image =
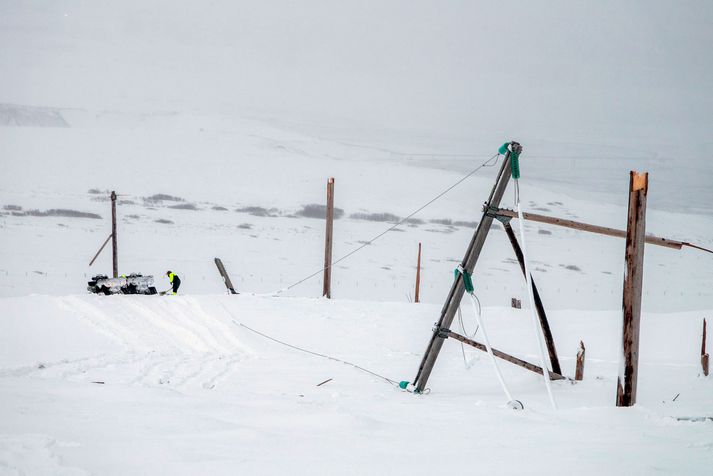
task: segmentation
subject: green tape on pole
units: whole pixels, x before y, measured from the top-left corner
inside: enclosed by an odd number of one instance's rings
[[[498,152],[500,155],[504,155],[507,153],[509,144],[511,143],[507,142],[506,142],[499,148]]]
[[[520,177],[519,154],[515,152],[511,152],[510,158],[512,177],[514,179],[519,179]]]
[[[458,274],[460,274],[463,276],[463,280],[466,292],[470,293],[474,293],[474,287],[471,274],[466,271],[460,267],[454,270],[454,274],[457,279]]]

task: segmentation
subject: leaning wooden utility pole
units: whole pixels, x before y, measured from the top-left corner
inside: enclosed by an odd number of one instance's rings
[[[96,260],[107,244],[111,239],[113,235],[111,234],[110,234],[105,241],[101,246],[97,253],[94,256],[90,262],[89,264],[90,268]]]
[[[704,317],[703,322],[703,332],[702,336],[701,357],[701,363],[703,372],[705,376],[709,376],[709,355],[706,351],[706,320]]]
[[[431,372],[446,338],[442,330],[449,329],[465,292],[465,288],[462,273],[458,273],[453,283],[441,313],[440,318],[433,330],[433,334],[430,340],[421,362],[416,376],[413,382],[416,392],[420,393],[424,390]],[[472,274],[492,224],[493,218],[487,211],[484,212],[465,254],[461,266],[467,273]],[[510,149],[505,155],[497,180],[486,203],[486,208],[498,207],[506,189],[510,178]],[[521,149],[520,143],[512,142],[511,146],[518,154]]]
[[[118,277],[118,255],[117,232],[116,202],[117,196],[114,190],[111,193],[112,225],[112,253],[113,275],[114,278]]]
[[[620,372],[617,384],[617,395],[616,402],[617,406],[633,406],[636,402],[638,366],[640,324],[643,277],[643,265],[645,241],[645,226],[646,204],[648,189],[648,173],[640,174],[631,170],[630,177],[628,215],[625,257],[626,263],[623,291],[623,318],[622,351],[621,358],[625,359],[620,365]]]
[[[421,255],[422,245],[420,241],[418,247],[417,268],[416,272],[415,295],[415,303],[420,303],[420,281],[421,259]]]
[[[542,301],[536,285],[531,276],[532,287],[535,306],[547,348],[550,361],[553,373],[562,374],[561,368],[558,357],[553,337]],[[502,219],[498,218],[501,222],[508,237],[521,268],[522,273],[526,278],[525,271],[525,263],[523,253],[508,219]]]
[[[239,293],[235,290],[231,280],[223,264],[221,259],[216,257],[214,261],[222,278],[227,289],[231,294],[237,294]]]
[[[325,244],[324,276],[323,283],[323,296],[331,299],[331,282],[332,260],[333,227],[334,207],[334,178],[329,178],[327,185],[326,227]]]

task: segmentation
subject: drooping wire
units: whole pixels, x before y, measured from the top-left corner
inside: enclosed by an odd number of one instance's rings
[[[234,324],[258,335],[262,337],[290,348],[296,350],[309,354],[348,365],[356,369],[381,379],[392,385],[399,387],[399,382],[365,368],[359,365],[341,359],[317,352],[313,351],[285,342],[250,327],[238,321],[233,317],[231,312],[220,302],[221,306],[231,318],[231,320]]]
[[[266,294],[271,295],[279,294],[291,289],[316,276],[322,273],[327,269],[334,266],[340,262],[360,251],[391,231],[395,229],[404,223],[452,190],[481,169],[487,167],[492,167],[496,165],[500,154],[496,153],[484,162],[453,184],[441,192],[426,203],[395,224],[368,240],[363,242],[362,245],[335,260],[329,265],[322,268],[290,285],[275,292]]]

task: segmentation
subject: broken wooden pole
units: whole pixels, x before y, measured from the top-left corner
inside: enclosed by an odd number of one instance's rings
[[[703,372],[705,376],[709,376],[709,355],[706,351],[706,320],[704,317],[703,322],[702,344],[701,349],[701,363]]]
[[[415,295],[415,303],[420,303],[420,279],[421,261],[421,257],[422,245],[419,241],[418,248],[417,267],[416,272]]]
[[[334,178],[328,178],[327,187],[326,225],[325,246],[324,274],[323,281],[323,296],[327,298],[331,298],[331,282],[332,260],[333,225],[334,211]]]
[[[413,381],[416,393],[423,392],[444,342],[444,337],[439,334],[439,329],[450,328],[465,291],[462,273],[458,273],[452,285],[441,312],[440,316],[419,366],[416,376]],[[472,274],[489,232],[493,219],[488,213],[484,212],[465,254],[461,266],[468,274]],[[510,178],[510,149],[505,155],[498,177],[486,203],[486,208],[498,208]],[[519,143],[512,142],[511,147],[519,153],[522,149]]]
[[[110,234],[90,262],[89,265],[91,267],[100,254],[106,246],[113,235],[111,234]]]
[[[511,363],[541,375],[543,374],[543,369],[539,366],[513,356],[504,352],[491,347],[494,356]],[[484,352],[487,352],[487,347],[483,344],[467,337],[461,335],[449,330],[445,330],[441,332],[442,336],[452,338]],[[567,379],[563,375],[548,370],[551,380],[558,380]]]
[[[118,251],[117,228],[116,205],[117,194],[113,190],[110,197],[111,199],[112,221],[112,266],[113,278],[118,278]]]
[[[552,371],[558,374],[562,374],[553,336],[551,331],[543,304],[536,285],[533,278],[531,277],[535,306],[547,348],[550,362],[552,367]],[[502,221],[504,229],[508,237],[520,265],[523,276],[525,273],[525,263],[523,254],[513,230],[508,220]]]
[[[585,357],[586,349],[582,341],[580,341],[579,348],[576,357],[576,361],[575,380],[579,381],[583,380],[584,371]]]
[[[639,174],[634,171],[630,171],[629,198],[625,260],[626,264],[623,291],[623,322],[621,362],[617,385],[617,395],[616,402],[617,406],[633,406],[636,402],[641,307],[643,276],[643,265],[645,241],[645,230],[646,202],[648,190],[648,173]]]
[[[217,267],[227,289],[231,294],[237,294],[239,293],[235,290],[231,280],[223,264],[221,259],[216,257],[214,261]]]

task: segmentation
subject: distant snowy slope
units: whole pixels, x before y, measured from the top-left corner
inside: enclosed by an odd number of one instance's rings
[[[48,127],[68,127],[69,125],[63,117],[60,111],[55,109],[22,106],[7,104],[0,104],[0,126]]]

